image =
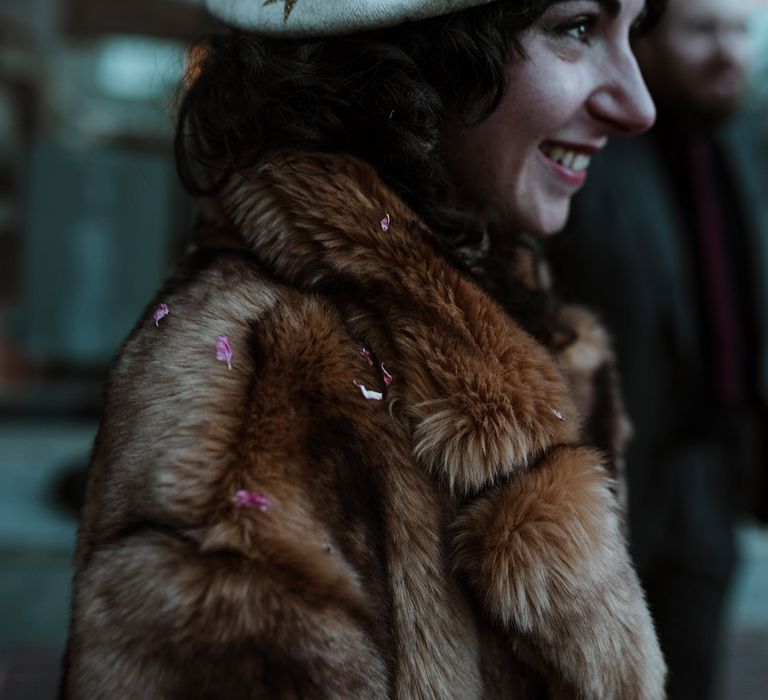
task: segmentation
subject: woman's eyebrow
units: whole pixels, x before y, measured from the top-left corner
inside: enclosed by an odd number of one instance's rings
[[[588,0],[601,6],[604,11],[611,17],[619,16],[621,9],[621,0]],[[578,0],[554,0],[550,4],[550,6],[560,4],[571,3]]]

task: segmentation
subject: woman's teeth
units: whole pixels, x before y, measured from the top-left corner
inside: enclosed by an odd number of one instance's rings
[[[559,164],[575,172],[580,172],[585,170],[589,167],[591,160],[591,156],[554,145],[542,144],[541,149],[545,155]]]

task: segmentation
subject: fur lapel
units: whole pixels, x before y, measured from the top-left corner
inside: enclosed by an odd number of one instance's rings
[[[468,278],[437,253],[438,242],[421,221],[380,180],[370,167],[350,157],[281,153],[266,164],[234,180],[224,198],[224,208],[256,255],[277,278],[304,289],[326,292],[331,284],[336,298],[344,288],[351,308],[346,317],[356,335],[368,344],[376,357],[388,357],[387,369],[398,377],[391,394],[393,409],[412,431],[414,455],[425,468],[436,473],[454,492],[472,493],[531,464],[553,445],[573,442],[579,434],[580,420],[556,360],[514,322]],[[386,231],[380,222],[387,214],[391,223]]]
[[[637,581],[629,565],[599,453],[573,445],[580,436],[584,403],[595,400],[585,384],[596,363],[599,334],[568,358],[566,380],[557,359],[516,325],[477,285],[442,258],[430,232],[366,167],[353,159],[284,155],[232,183],[222,202],[227,226],[214,228],[198,257],[211,263],[162,292],[174,313],[159,329],[145,317],[125,346],[111,379],[105,414],[90,470],[89,497],[79,537],[68,687],[72,697],[96,697],[104,687],[183,697],[215,688],[234,696],[244,687],[304,696],[442,698],[540,697],[539,681],[588,700],[657,700],[662,697],[663,664]],[[365,344],[395,377],[385,403],[367,403],[351,385],[355,376],[378,382],[380,374],[355,353],[354,340]],[[275,507],[264,513],[229,507],[232,494],[244,487],[266,491]],[[237,350],[235,368],[212,371],[212,338],[227,332]],[[240,251],[248,246],[272,276],[265,278],[249,254],[219,255],[221,248]],[[581,371],[585,389],[579,393],[574,371]]]

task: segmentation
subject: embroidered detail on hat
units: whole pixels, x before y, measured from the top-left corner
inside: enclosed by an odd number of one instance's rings
[[[286,23],[293,9],[296,4],[297,0],[283,0],[285,8],[284,11],[284,20]],[[266,6],[281,1],[279,0],[265,0],[262,6]]]

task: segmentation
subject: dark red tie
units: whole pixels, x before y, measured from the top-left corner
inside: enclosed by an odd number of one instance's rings
[[[715,391],[723,405],[731,406],[740,403],[744,397],[744,384],[743,380],[744,356],[742,325],[737,303],[731,264],[731,256],[726,234],[721,203],[721,195],[715,175],[715,163],[712,145],[705,137],[695,136],[690,139],[690,157],[693,203],[700,255],[701,274],[705,311],[710,321]]]

